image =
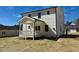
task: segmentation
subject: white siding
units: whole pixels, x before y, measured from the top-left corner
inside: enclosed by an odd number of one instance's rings
[[[28,25],[24,24],[23,25],[23,31],[26,31],[27,26],[26,28],[26,26]]]
[[[33,38],[33,27],[29,24],[28,24],[23,24],[23,32],[22,30],[20,36],[27,37],[28,36],[32,36]],[[31,26],[31,28],[30,26],[31,30],[28,30],[27,27],[29,25]]]
[[[56,30],[55,32],[56,28],[56,19],[55,12],[55,8],[50,9],[41,11],[40,11],[29,13],[25,14],[27,17],[28,15],[29,14],[33,15],[31,16],[33,17],[37,19],[38,19],[38,13],[40,12],[41,14],[41,18],[39,19],[43,21],[47,24],[45,25],[48,25],[50,29],[49,30],[48,32],[43,31],[43,34],[47,36],[54,36],[56,34]],[[51,14],[47,15],[47,11],[51,12],[49,13]],[[53,28],[55,28],[55,29],[54,31]]]
[[[63,14],[62,10],[60,13],[60,8],[56,10],[54,9],[56,8],[52,8],[50,9],[39,11],[32,12],[30,13],[26,13],[22,15],[25,16],[29,16],[27,15],[31,14],[31,17],[38,19],[38,12],[39,13],[41,13],[41,18],[39,18],[41,20],[45,22],[45,24],[49,26],[49,31],[47,32],[43,31],[41,35],[44,35],[50,37],[50,36],[54,36],[58,35],[59,36],[63,34],[64,32],[64,25]],[[47,12],[48,10],[50,14],[48,16]],[[44,24],[43,27],[45,28]],[[26,27],[25,25],[24,29]],[[57,10],[57,15],[56,13]]]
[[[71,28],[70,33],[77,32],[76,29],[72,29]]]

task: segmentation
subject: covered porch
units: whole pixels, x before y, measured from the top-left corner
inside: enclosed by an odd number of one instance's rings
[[[30,37],[33,38],[42,36],[44,33],[44,27],[45,29],[44,25],[45,27],[45,22],[42,21],[37,19],[25,16],[26,17],[23,17],[19,22],[19,26],[20,24],[19,29],[19,37],[28,38]]]

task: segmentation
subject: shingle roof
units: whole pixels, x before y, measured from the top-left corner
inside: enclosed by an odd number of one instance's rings
[[[75,23],[71,23],[70,25],[77,25]]]
[[[19,21],[19,22],[23,20],[24,19],[25,21],[25,18],[31,19],[33,21],[37,21],[44,22],[45,24],[45,22],[39,19],[34,18],[26,16],[25,16],[20,20]]]
[[[29,13],[39,11],[50,9],[55,8],[57,8],[57,6],[52,7],[39,10],[32,11],[28,12],[22,12],[21,15],[27,13]]]

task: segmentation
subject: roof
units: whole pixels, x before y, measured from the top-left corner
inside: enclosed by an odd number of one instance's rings
[[[34,18],[26,16],[24,16],[20,21],[19,19],[19,23],[21,20],[22,22],[24,18],[25,21],[25,19],[29,19],[33,21],[37,21],[44,22],[45,24],[45,22],[39,19]]]
[[[30,19],[35,20],[33,18],[26,16],[22,17],[18,22],[20,22],[27,18],[28,19]]]
[[[45,22],[39,19],[33,18],[35,21],[39,21],[45,23]]]
[[[57,6],[53,7],[47,8],[39,10],[38,10],[27,12],[22,12],[21,15],[27,13],[36,12],[37,11],[41,11],[54,8],[57,8]]]
[[[75,23],[71,23],[70,25],[77,25]]]

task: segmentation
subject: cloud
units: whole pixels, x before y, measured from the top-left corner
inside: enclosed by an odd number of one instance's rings
[[[20,15],[15,16],[18,18],[19,18],[22,16]]]
[[[21,16],[22,15],[14,14],[13,13],[13,17],[20,18]]]

